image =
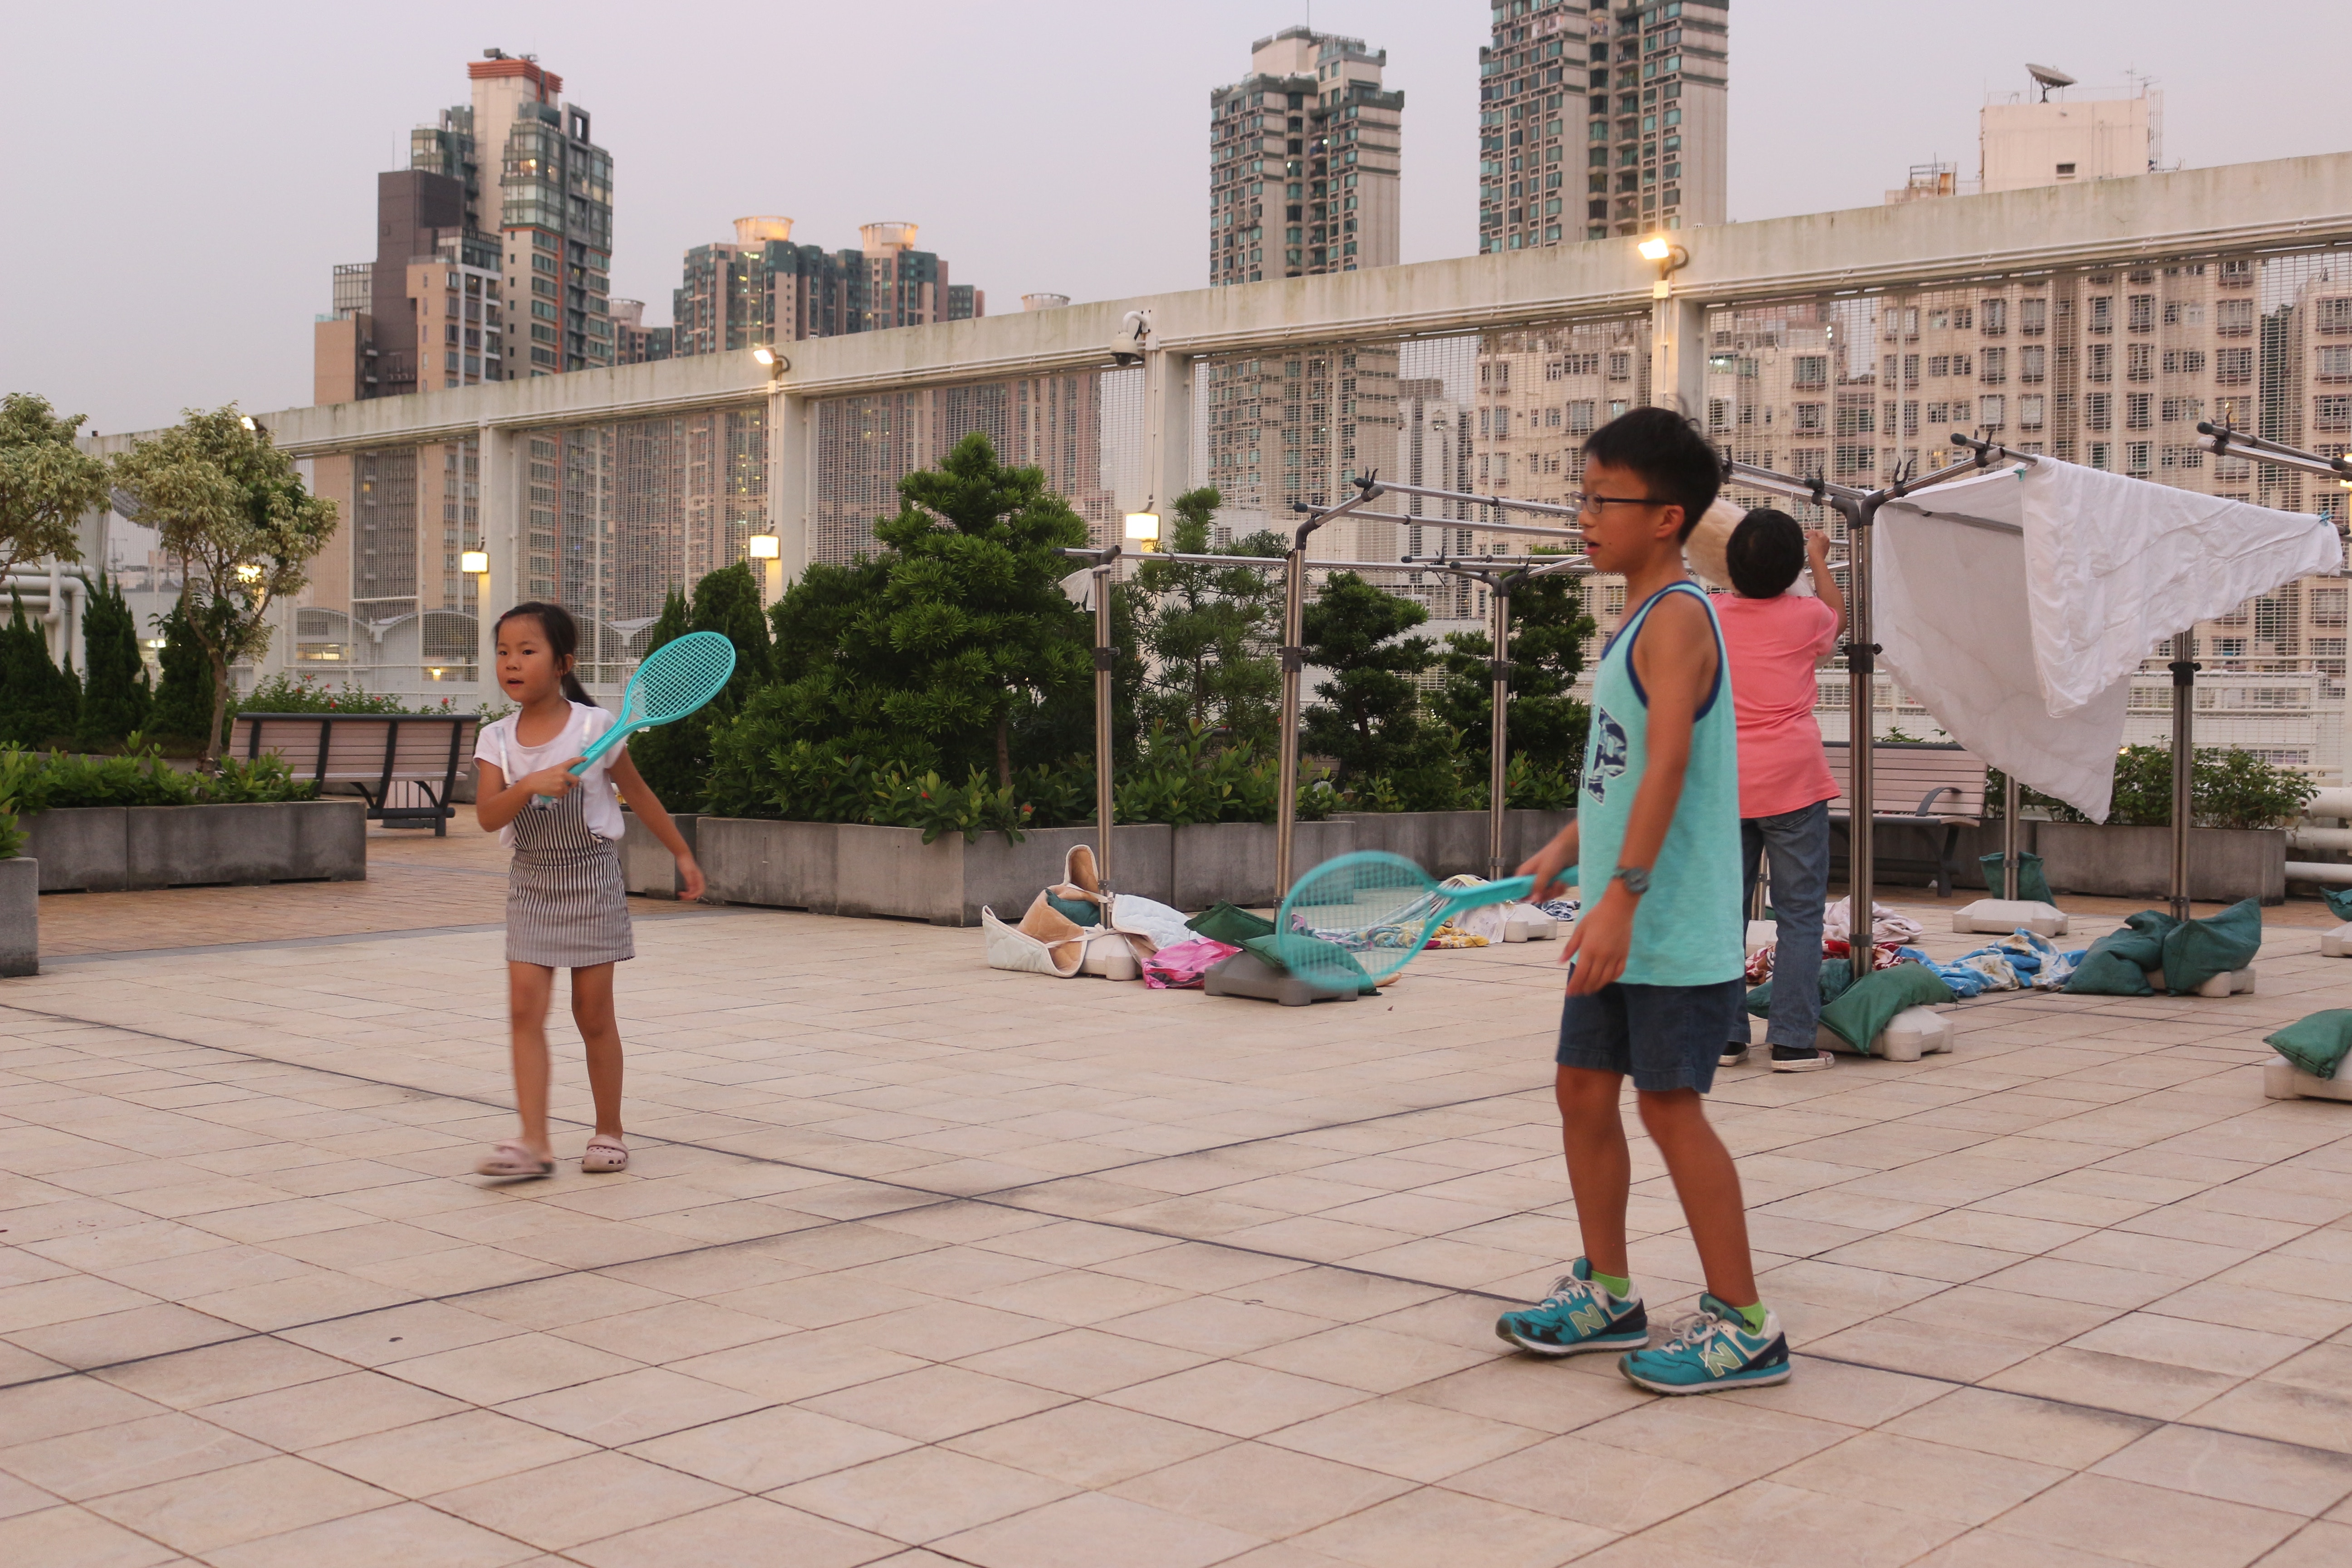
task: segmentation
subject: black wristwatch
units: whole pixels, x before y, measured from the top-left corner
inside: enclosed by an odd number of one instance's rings
[[[1621,867],[1613,872],[1612,879],[1623,882],[1629,891],[1637,896],[1646,894],[1650,888],[1650,878],[1647,868],[1640,867]]]

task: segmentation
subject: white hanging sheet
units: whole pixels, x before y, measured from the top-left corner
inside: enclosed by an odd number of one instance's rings
[[[2162,639],[2303,575],[2342,571],[2343,541],[2327,520],[2231,501],[2045,458],[1929,488],[1882,508],[1874,544],[1873,627],[1889,670],[1957,742],[2029,787],[2056,797],[2104,822],[2111,802],[2114,758],[2121,744],[2131,676]]]

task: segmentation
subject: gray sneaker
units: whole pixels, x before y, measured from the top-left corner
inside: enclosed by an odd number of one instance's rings
[[[1803,1072],[1823,1070],[1834,1066],[1834,1057],[1830,1051],[1814,1047],[1794,1047],[1775,1044],[1770,1050],[1770,1068],[1774,1072]]]

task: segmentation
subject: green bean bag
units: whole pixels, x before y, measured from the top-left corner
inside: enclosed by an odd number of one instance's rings
[[[2127,916],[2126,928],[2096,941],[2063,987],[2070,994],[2143,995],[2154,994],[2145,972],[2160,969],[2169,994],[2187,994],[2214,976],[2245,968],[2258,952],[2262,939],[2260,904],[2251,898],[2207,918],[2181,922],[2152,910]]]
[[[1916,1005],[1948,1005],[1957,999],[1948,986],[1934,971],[1919,963],[1906,961],[1870,973],[1850,985],[1822,1009],[1820,1023],[1848,1042],[1858,1053],[1872,1054],[1874,1042],[1897,1014]]]
[[[1295,932],[1293,942],[1308,942],[1337,955],[1336,963],[1359,977],[1359,994],[1372,994],[1376,987],[1353,953],[1337,944]],[[1247,937],[1240,942],[1241,946],[1279,973],[1290,973],[1290,967],[1280,953],[1276,934],[1270,931],[1265,934]],[[1322,987],[1327,990],[1338,990],[1345,987]]]
[[[1273,921],[1225,902],[1219,902],[1184,923],[1198,934],[1235,946],[1244,946],[1253,937],[1270,936],[1276,930]]]
[[[2306,1016],[2267,1037],[2265,1041],[2297,1068],[2323,1079],[2334,1079],[2352,1045],[2352,1009],[2328,1009]]]

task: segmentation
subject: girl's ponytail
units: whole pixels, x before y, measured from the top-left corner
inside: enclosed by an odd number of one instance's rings
[[[499,617],[498,628],[512,618],[530,618],[539,622],[551,651],[561,665],[561,689],[568,700],[590,707],[598,706],[575,674],[579,639],[578,625],[571,614],[559,604],[533,601],[517,605]]]

